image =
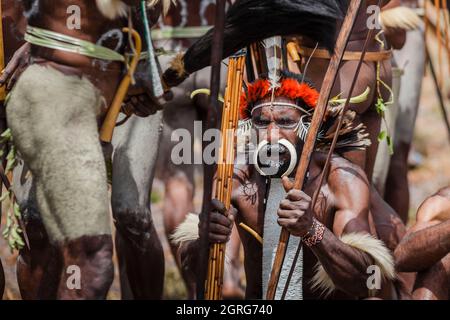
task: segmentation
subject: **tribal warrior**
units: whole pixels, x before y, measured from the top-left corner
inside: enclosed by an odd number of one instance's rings
[[[342,106],[330,106],[324,121],[316,151],[309,168],[309,176],[303,192],[298,190],[284,191],[292,188],[291,178],[303,148],[305,134],[318,98],[318,91],[300,75],[284,72],[278,84],[263,78],[249,85],[241,100],[241,115],[243,122],[255,129],[259,142],[254,153],[252,165],[236,165],[232,198],[232,210],[225,212],[223,204],[214,200],[211,214],[208,237],[211,242],[227,242],[234,222],[240,227],[239,231],[244,246],[247,283],[246,298],[257,299],[264,297],[281,226],[287,228],[293,236],[289,244],[276,298],[280,298],[298,245],[303,242],[303,247],[286,293],[286,299],[316,299],[324,295],[333,298],[366,298],[375,294],[367,284],[368,270],[375,265],[381,273],[380,289],[383,297],[391,297],[389,282],[394,279],[393,258],[383,242],[375,238],[369,219],[370,198],[369,183],[363,170],[340,156],[342,152],[364,149],[370,143],[362,125],[353,126],[354,112],[350,111],[345,116],[345,124],[339,133],[339,143],[331,162],[330,173],[323,185],[319,186],[319,179],[335,129],[336,120]],[[179,254],[186,269],[192,270],[198,256],[198,232],[192,216],[175,234],[179,241]],[[316,189],[319,193],[318,202],[311,209],[311,198]]]
[[[111,104],[124,71],[124,50],[128,42],[128,36],[121,31],[125,27],[132,27],[131,22],[137,16],[139,1],[100,0],[94,1],[37,1],[27,0],[23,2],[28,24],[26,38],[31,45],[30,57],[11,93],[7,106],[7,118],[18,152],[32,175],[33,183],[21,206],[31,249],[22,250],[17,269],[23,298],[98,299],[105,298],[113,278],[112,243],[108,197],[106,165],[99,138],[99,126]],[[137,291],[136,285],[152,290],[148,284],[155,276],[160,283],[153,282],[159,289],[154,297],[161,297],[164,270],[152,262],[164,258],[159,241],[155,242],[153,222],[148,218],[149,235],[138,244],[146,250],[140,250],[139,266],[128,272],[133,275],[135,296],[151,296],[146,290]],[[152,114],[158,105],[150,89],[128,105],[140,116]],[[69,266],[79,267],[82,287],[71,291],[66,284]],[[68,24],[68,7],[80,9],[80,29]],[[137,83],[141,82],[138,71],[135,78]],[[118,222],[130,219],[118,216]],[[14,178],[22,181],[26,174]],[[142,105],[148,106],[142,111]]]

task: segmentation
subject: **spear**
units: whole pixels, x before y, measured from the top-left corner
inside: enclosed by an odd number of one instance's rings
[[[217,0],[216,5],[216,9],[215,26],[212,40],[211,63],[212,68],[211,75],[211,92],[206,125],[204,129],[206,131],[217,127],[218,123],[219,98],[221,74],[221,67],[223,52],[223,46],[225,19],[225,10],[226,0]],[[200,218],[206,220],[206,223],[202,223],[200,227],[200,235],[206,235],[200,237],[200,251],[198,266],[197,289],[197,298],[201,300],[205,299],[205,286],[206,274],[208,269],[209,255],[209,244],[207,239],[211,207],[212,195],[212,183],[214,178],[214,174],[216,170],[216,164],[209,165],[204,164],[204,187],[203,203]],[[203,148],[207,147],[204,142]]]
[[[331,94],[332,89],[337,77],[339,68],[351,33],[360,7],[363,0],[351,0],[346,16],[343,22],[327,72],[325,76],[318,103],[314,113],[308,135],[302,152],[302,156],[295,177],[294,188],[299,190],[303,189],[306,175],[314,149],[316,141]],[[289,232],[283,228],[281,231],[280,238],[275,257],[269,282],[266,296],[267,300],[274,300],[290,236]]]
[[[0,0],[0,71],[3,71],[5,67],[5,60],[4,47],[3,28],[3,24],[2,5],[2,1]],[[0,86],[0,102],[4,101],[6,97],[6,90],[5,86]]]
[[[370,29],[367,35],[355,73],[343,108],[341,112],[331,146],[330,147],[324,167],[322,171],[319,183],[318,188],[314,194],[311,203],[311,208],[314,208],[317,202],[320,189],[325,179],[328,175],[329,171],[328,170],[331,163],[331,159],[332,157],[338,141],[340,131],[342,127],[346,112],[349,108],[352,95],[359,77],[360,72],[370,41],[373,37],[376,29]],[[297,249],[283,292],[281,300],[285,299],[289,286],[292,277],[294,273],[296,264],[300,254],[302,246],[301,242]],[[378,6],[380,6],[382,0],[379,0]]]

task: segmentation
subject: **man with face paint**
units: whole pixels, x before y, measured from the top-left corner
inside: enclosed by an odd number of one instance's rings
[[[245,253],[245,266],[247,282],[246,297],[252,299],[264,298],[281,227],[287,228],[291,235],[275,299],[280,299],[298,245],[302,243],[302,250],[287,290],[286,299],[350,298],[365,298],[375,295],[385,298],[394,298],[390,280],[394,280],[393,258],[383,242],[375,238],[369,219],[370,198],[369,183],[363,170],[340,156],[341,152],[364,148],[370,143],[362,125],[353,126],[352,122],[355,115],[352,111],[346,113],[343,127],[340,131],[338,144],[330,166],[328,178],[319,186],[320,177],[333,136],[336,130],[336,120],[343,106],[329,106],[318,139],[317,148],[310,165],[304,191],[292,190],[292,182],[319,93],[303,76],[284,72],[275,82],[273,78],[261,79],[249,85],[241,98],[241,124],[244,129],[254,128],[259,139],[258,147],[252,157],[254,163],[235,166],[235,172],[232,199],[232,208],[227,212],[223,204],[213,200],[208,237],[211,242],[228,242],[234,220],[238,226]],[[179,253],[185,268],[192,269],[196,262],[199,243],[195,233],[189,234],[188,228],[196,225],[192,215],[173,236],[179,243]],[[376,269],[380,280],[377,286],[368,286],[368,271],[372,268]],[[311,209],[311,198],[317,189],[319,193],[318,202]]]

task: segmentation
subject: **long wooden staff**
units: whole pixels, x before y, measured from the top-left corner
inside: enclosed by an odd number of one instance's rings
[[[227,86],[225,93],[225,100],[222,117],[221,134],[221,145],[219,153],[219,160],[215,183],[215,198],[223,203],[227,210],[230,209],[235,155],[236,132],[239,118],[239,106],[240,96],[242,91],[246,52],[242,51],[229,59]],[[212,244],[210,248],[208,268],[205,292],[205,296],[206,300],[220,300],[222,297],[225,255],[225,244]]]
[[[349,109],[351,98],[353,94],[367,50],[370,42],[373,38],[376,29],[370,29],[366,38],[356,70],[343,108],[340,114],[338,122],[336,129],[327,157],[326,161],[321,174],[319,183],[318,188],[315,192],[312,199],[311,204],[311,208],[314,208],[318,200],[318,196],[322,185],[329,173],[329,169],[331,162],[332,157],[338,141],[340,131],[342,127],[346,112]],[[284,288],[281,300],[285,299],[289,286],[291,280],[294,273],[296,264],[300,254],[302,248],[302,244],[299,244]],[[382,0],[379,0],[378,6],[380,6]]]
[[[0,71],[3,71],[5,67],[5,60],[4,45],[3,26],[2,6],[2,1],[0,0]],[[0,87],[0,102],[5,100],[6,96],[6,87],[5,85]]]
[[[332,89],[338,74],[338,70],[343,58],[344,53],[360,7],[363,0],[352,0],[350,4],[335,46],[334,54],[332,55],[328,69],[325,76],[318,103],[314,113],[308,135],[302,152],[302,156],[295,177],[294,188],[299,190],[303,189],[306,175],[316,143],[316,139],[322,123],[323,119],[331,94]],[[277,249],[271,274],[268,285],[268,290],[266,296],[267,300],[274,300],[284,259],[290,236],[289,232],[284,227],[281,231],[279,243]]]
[[[206,125],[204,131],[217,127],[218,119],[219,101],[221,68],[223,52],[223,46],[225,19],[225,10],[226,0],[217,0],[216,5],[215,28],[212,43],[211,64],[212,68],[211,75],[211,87],[210,106],[208,110]],[[200,217],[202,221],[206,220],[206,223],[200,224],[200,235],[208,235],[209,222],[210,216],[212,196],[213,192],[212,187],[216,167],[214,164],[210,165],[204,164],[204,189],[202,209]],[[206,274],[208,270],[209,256],[209,245],[207,236],[200,236],[200,248],[198,265],[197,284],[197,299],[203,300],[205,297]],[[203,148],[207,145],[204,143]]]

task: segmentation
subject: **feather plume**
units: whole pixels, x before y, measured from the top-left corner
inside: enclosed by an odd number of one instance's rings
[[[148,0],[148,5],[149,7],[153,7],[157,5],[158,3],[162,2],[162,6],[163,14],[166,15],[167,15],[169,11],[172,4],[175,5],[176,5],[176,0]]]
[[[381,24],[383,27],[383,29],[392,28],[396,28],[410,31],[411,30],[415,30],[419,28],[423,25],[423,21],[413,9],[406,7],[396,7],[391,9],[387,10],[381,12],[380,17]]]
[[[102,15],[111,20],[121,17],[123,17],[127,15],[127,7],[128,7],[123,1],[119,0],[96,0],[97,7],[98,9],[102,14]]]
[[[199,231],[198,227],[199,221],[199,217],[197,214],[189,213],[186,218],[185,221],[178,226],[175,231],[170,237],[171,243],[178,245],[184,242],[191,241],[195,240],[199,238]]]

